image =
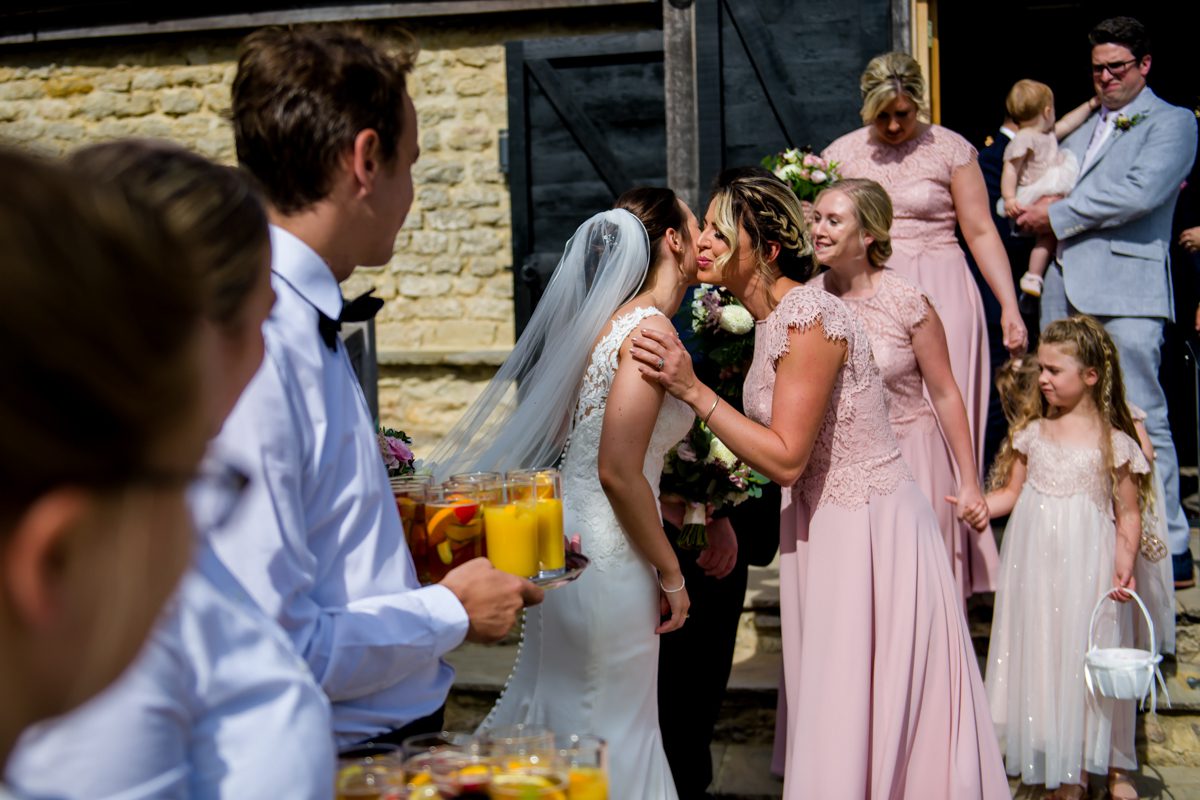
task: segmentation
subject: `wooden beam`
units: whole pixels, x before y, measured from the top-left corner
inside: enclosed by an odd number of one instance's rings
[[[565,127],[575,140],[612,193],[614,198],[633,186],[601,132],[591,121],[587,114],[575,101],[565,83],[546,59],[531,59],[526,61],[526,67],[553,107]]]
[[[431,17],[472,15],[491,13],[648,4],[657,0],[439,0],[431,2],[367,3],[357,5],[331,6],[187,18],[171,20],[48,30],[0,36],[0,46],[86,39],[157,35],[216,30],[229,30],[255,28],[262,26],[351,21],[397,20]]]
[[[701,187],[706,187],[724,167],[725,132],[724,125],[723,70],[721,32],[722,0],[696,0],[694,21],[696,33],[695,57],[696,61],[698,149],[699,179]]]
[[[699,192],[697,123],[697,88],[696,77],[694,7],[680,9],[667,2],[663,2],[663,40],[668,184],[687,205],[696,210],[700,201]]]

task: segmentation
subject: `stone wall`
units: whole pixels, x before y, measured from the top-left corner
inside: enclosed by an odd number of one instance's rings
[[[380,355],[380,410],[382,422],[413,434],[418,456],[443,434],[481,389],[510,348],[514,338],[510,206],[506,176],[500,171],[499,132],[508,126],[504,43],[511,40],[629,30],[637,24],[618,19],[574,18],[569,15],[469,16],[411,28],[423,45],[410,85],[419,120],[421,157],[415,169],[416,199],[391,261],[384,267],[358,270],[342,289],[350,297],[373,286],[386,304],[376,321]],[[234,161],[232,134],[226,119],[238,34],[215,33],[162,40],[139,38],[56,47],[0,51],[0,143],[56,157],[85,144],[129,136],[173,139],[218,161]]]

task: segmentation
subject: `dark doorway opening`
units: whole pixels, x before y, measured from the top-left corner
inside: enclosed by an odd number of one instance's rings
[[[1072,108],[1092,94],[1087,33],[1099,20],[1118,15],[1135,16],[1150,29],[1153,57],[1149,83],[1156,94],[1171,103],[1193,109],[1200,108],[1200,76],[1195,53],[1200,41],[1200,3],[1182,3],[1175,0],[1145,0],[1135,3],[1100,0],[1017,0],[1006,4],[940,3],[938,7],[942,123],[980,146],[988,136],[995,134],[1004,115],[1004,98],[1011,85],[1021,77],[1039,80],[1053,87],[1059,112]],[[1172,252],[1177,323],[1168,326],[1161,377],[1168,396],[1172,426],[1181,464],[1197,465],[1197,410],[1195,364],[1185,343],[1197,341],[1193,327],[1198,302],[1196,261],[1177,247]],[[1193,168],[1189,193],[1200,197],[1200,170]],[[1196,491],[1195,478],[1183,491],[1184,496]]]

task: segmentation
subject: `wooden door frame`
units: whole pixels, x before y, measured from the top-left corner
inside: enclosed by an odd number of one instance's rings
[[[930,121],[934,123],[941,123],[940,72],[940,52],[938,35],[937,14],[938,0],[899,0],[910,3],[910,14],[909,51],[919,63],[927,80]]]

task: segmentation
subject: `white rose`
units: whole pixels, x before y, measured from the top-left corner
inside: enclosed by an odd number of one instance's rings
[[[754,321],[751,315],[744,307],[737,305],[732,305],[722,308],[720,323],[722,329],[737,335],[747,334],[754,326]]]
[[[785,181],[793,180],[801,176],[802,171],[797,164],[789,163],[782,166],[775,171],[776,176]]]
[[[711,443],[707,460],[710,462],[719,462],[727,469],[732,469],[737,462],[737,458],[718,438],[714,437]]]
[[[824,183],[828,177],[824,171],[817,169],[813,169],[810,174],[811,183],[818,184]]]

